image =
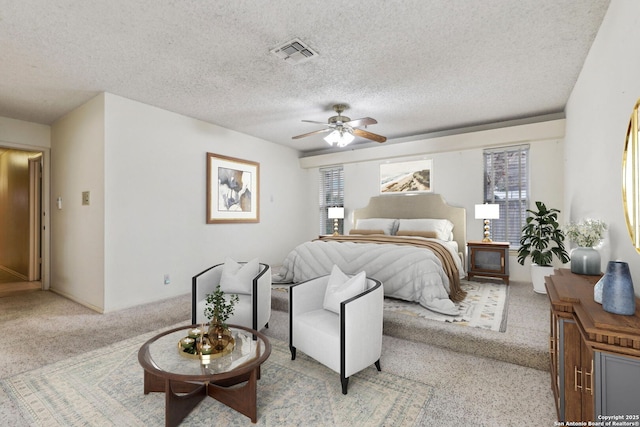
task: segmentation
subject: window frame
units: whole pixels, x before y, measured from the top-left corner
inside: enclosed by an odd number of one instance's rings
[[[334,228],[333,221],[328,219],[328,207],[344,207],[344,169],[342,165],[334,166],[319,168],[319,234],[322,235],[332,234]],[[344,227],[344,220],[338,221],[339,225],[338,232],[343,235]]]
[[[516,249],[520,246],[519,242],[522,228],[525,224],[530,200],[530,146],[526,144],[508,146],[483,150],[483,166],[484,170],[483,197],[485,203],[497,203],[500,207],[500,218],[491,220],[492,240],[509,242],[511,249]],[[497,176],[501,170],[505,173],[503,177]]]

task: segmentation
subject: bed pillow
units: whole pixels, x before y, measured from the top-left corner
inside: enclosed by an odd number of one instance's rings
[[[429,238],[437,238],[437,232],[435,231],[427,231],[405,230],[400,230],[397,232],[397,236],[413,236]]]
[[[452,240],[452,231],[454,226],[452,222],[446,219],[399,219],[398,232],[415,231],[431,231],[436,233],[436,238],[446,241]]]
[[[253,280],[258,274],[259,270],[259,263],[257,258],[243,264],[239,263],[228,257],[227,257],[224,264],[220,281],[220,287],[223,292],[231,294],[244,294],[248,295],[252,294]]]
[[[397,219],[381,218],[367,218],[365,219],[359,219],[357,220],[355,229],[364,230],[383,230],[384,234],[391,235],[395,234],[397,230]]]
[[[351,229],[349,232],[350,235],[366,235],[385,234],[383,230],[375,230],[355,229]]]
[[[350,277],[345,274],[334,264],[331,272],[325,294],[323,308],[338,314],[340,314],[340,303],[362,293],[366,288],[366,275],[364,271],[359,273],[354,276]]]

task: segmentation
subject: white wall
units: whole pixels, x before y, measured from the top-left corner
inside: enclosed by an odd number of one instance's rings
[[[640,295],[640,257],[634,248],[627,232],[622,201],[622,156],[628,123],[633,106],[640,96],[640,57],[637,53],[640,37],[640,2],[633,0],[614,0],[611,4],[591,49],[566,107],[567,125],[566,139],[565,208],[573,221],[588,217],[600,218],[609,224],[609,236],[602,254],[602,265],[605,270],[608,260],[619,259],[629,263],[637,295]]]
[[[101,311],[109,311],[191,292],[191,277],[210,265],[224,261],[225,256],[246,260],[255,257],[269,264],[279,264],[292,247],[318,233],[309,213],[315,211],[315,197],[307,193],[309,172],[299,167],[297,154],[294,150],[193,119],[110,94],[104,94],[54,124],[54,142],[56,177],[54,196],[61,194],[73,204],[80,201],[81,191],[91,190],[91,206],[65,207],[56,218],[56,234],[66,238],[57,240],[54,247],[57,290]],[[260,162],[260,222],[245,224],[206,224],[206,152],[210,152]],[[95,224],[94,212],[102,216],[103,224]],[[163,285],[164,274],[170,274],[171,284]]]
[[[301,164],[317,173],[319,167],[344,161],[345,183],[345,233],[351,228],[353,210],[367,205],[370,197],[379,195],[379,168],[381,163],[433,158],[433,184],[434,192],[441,194],[449,204],[467,208],[467,240],[479,240],[483,236],[483,221],[474,219],[474,205],[483,201],[483,148],[526,143],[530,145],[530,161],[531,203],[537,200],[545,202],[548,207],[563,208],[563,149],[564,119],[545,122],[420,140],[398,146],[392,144],[361,150],[355,150],[339,154],[320,155],[301,159]],[[510,275],[512,280],[530,281],[529,263],[519,266],[514,252],[510,258]],[[314,183],[310,191],[317,193],[317,184]]]
[[[52,274],[51,289],[100,312],[105,308],[105,263],[104,190],[105,186],[104,171],[105,130],[104,121],[104,95],[99,95],[55,122],[52,126],[51,222],[52,228],[52,245],[51,254]],[[91,204],[87,207],[82,205],[82,191],[91,191]],[[59,197],[62,202],[60,210],[56,202]]]
[[[46,148],[50,148],[50,127],[46,125],[32,123],[4,117],[0,117],[0,144],[5,147],[21,148],[27,150]]]

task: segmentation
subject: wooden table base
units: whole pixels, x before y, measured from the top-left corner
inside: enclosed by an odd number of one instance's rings
[[[259,371],[259,367],[246,374],[215,383],[194,384],[162,378],[144,370],[144,395],[153,392],[164,392],[166,397],[165,402],[165,426],[170,427],[177,426],[207,395],[250,418],[253,424],[257,422],[257,382]],[[240,387],[228,388],[243,382],[247,383]]]

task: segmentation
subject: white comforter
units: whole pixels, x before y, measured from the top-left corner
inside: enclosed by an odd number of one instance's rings
[[[404,245],[324,241],[310,241],[299,245],[286,257],[280,270],[273,278],[273,282],[290,282],[297,283],[330,273],[334,264],[347,274],[355,274],[364,270],[367,276],[382,281],[385,296],[417,302],[426,308],[441,313],[454,315],[458,314],[458,310],[449,297],[449,280],[443,268],[440,260],[431,250]]]

